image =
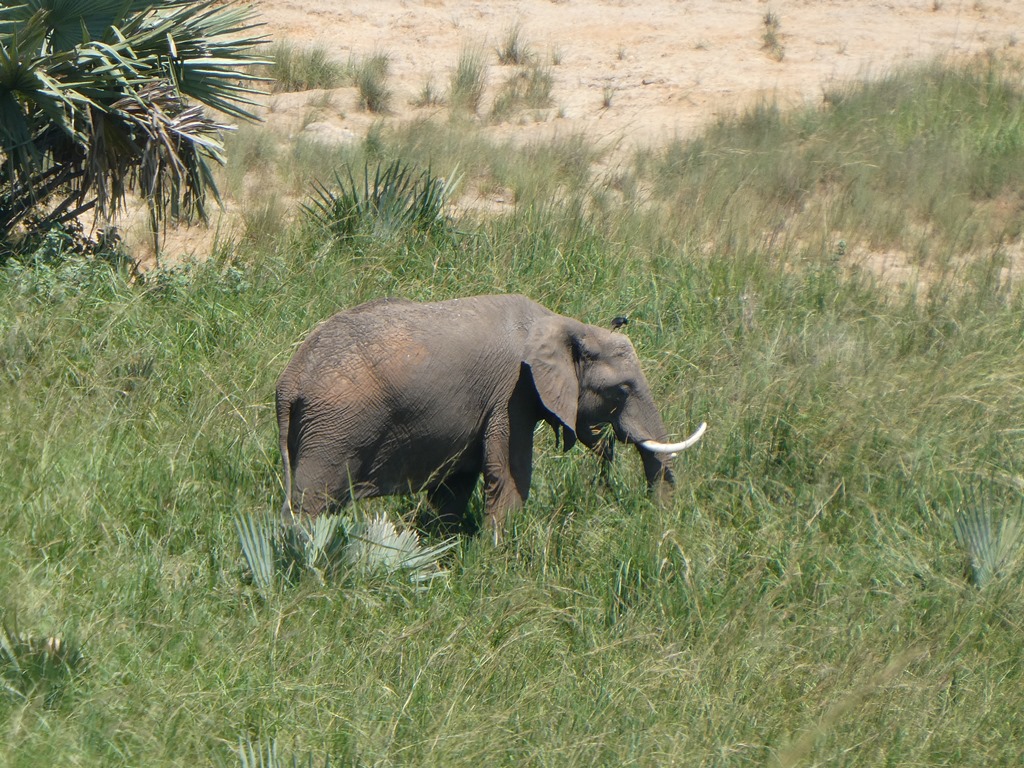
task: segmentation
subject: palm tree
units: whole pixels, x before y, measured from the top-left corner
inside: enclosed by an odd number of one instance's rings
[[[169,220],[205,219],[207,195],[219,200],[208,161],[224,162],[221,134],[228,126],[202,109],[204,104],[227,118],[256,119],[250,110],[260,77],[251,73],[251,65],[263,63],[255,49],[266,40],[257,34],[250,10],[219,0],[25,0],[20,5],[0,5],[0,241],[8,241],[15,227],[27,224],[42,229],[74,218],[92,209],[105,220],[123,208],[127,191],[134,190],[146,199],[154,233]]]

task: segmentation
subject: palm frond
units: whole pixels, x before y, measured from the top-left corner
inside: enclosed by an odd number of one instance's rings
[[[343,552],[348,542],[348,531],[346,522],[342,517],[334,515],[322,515],[310,521],[299,521],[279,529],[277,539],[280,543],[279,564],[291,580],[298,580],[302,573],[312,573],[322,584],[337,575],[344,562]]]
[[[249,567],[254,583],[261,592],[266,592],[273,588],[276,565],[276,559],[273,545],[274,527],[268,515],[235,516],[235,524],[244,557]]]
[[[28,10],[40,11],[45,14],[47,49],[48,53],[66,51],[92,40],[102,39],[109,33],[109,29],[124,13],[128,4],[123,0],[26,0],[24,7]]]
[[[39,183],[52,167],[61,167],[63,201],[56,207],[66,214],[94,204],[104,217],[119,211],[127,189],[138,188],[149,203],[154,230],[169,219],[206,218],[207,195],[220,201],[208,163],[224,161],[220,136],[229,126],[204,114],[199,105],[206,105],[234,118],[255,119],[251,108],[260,78],[251,73],[251,65],[265,62],[256,49],[264,42],[249,8],[214,0],[187,2],[183,0],[27,0],[22,5],[0,9],[0,233],[5,233],[58,188]]]
[[[406,573],[412,582],[425,582],[446,574],[439,566],[440,559],[458,542],[454,539],[426,548],[420,543],[419,536],[412,530],[398,530],[394,524],[383,515],[379,515],[367,521],[354,523],[350,528],[351,541],[345,553],[349,566],[364,574],[386,574]]]
[[[241,768],[298,768],[303,765],[307,768],[314,768],[315,764],[313,756],[309,754],[305,762],[301,762],[296,754],[288,761],[279,758],[276,738],[265,741],[261,738],[254,744],[251,738],[247,737],[240,739],[237,752]],[[323,768],[330,768],[331,762],[330,757],[326,756],[323,763]]]

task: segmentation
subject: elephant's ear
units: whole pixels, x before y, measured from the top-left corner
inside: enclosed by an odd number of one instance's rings
[[[545,408],[557,417],[564,427],[563,440],[570,431],[575,436],[579,395],[579,385],[573,349],[573,338],[563,318],[554,316],[537,321],[529,334],[523,361],[530,369],[536,389]]]

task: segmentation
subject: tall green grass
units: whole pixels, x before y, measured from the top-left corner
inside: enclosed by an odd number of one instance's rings
[[[222,245],[209,261],[137,277],[111,263],[78,259],[8,263],[0,274],[0,499],[0,620],[16,614],[21,633],[74,639],[83,661],[56,701],[0,695],[0,765],[241,765],[240,745],[277,744],[277,752],[340,765],[1011,765],[1022,756],[1024,689],[1021,570],[1009,565],[975,586],[971,555],[957,544],[956,515],[976,503],[995,519],[1021,513],[1024,305],[1000,275],[1001,255],[984,247],[959,274],[936,269],[927,293],[881,286],[808,238],[764,228],[785,213],[800,216],[770,174],[782,162],[798,179],[818,176],[818,160],[793,148],[793,116],[769,110],[715,127],[694,143],[651,154],[630,171],[651,196],[645,206],[604,193],[592,163],[601,153],[580,140],[489,160],[476,139],[434,127],[384,134],[378,151],[416,161],[426,153],[467,158],[460,171],[520,180],[524,194],[510,216],[461,221],[457,238],[430,239],[413,232],[338,241],[297,225],[262,241]],[[435,300],[490,291],[521,291],[568,315],[606,326],[622,313],[670,428],[681,434],[705,418],[710,426],[701,446],[677,459],[677,492],[662,506],[646,499],[638,458],[623,450],[605,486],[596,460],[579,450],[561,454],[545,429],[538,433],[533,494],[500,549],[481,539],[461,542],[445,564],[450,576],[424,590],[405,583],[353,580],[340,589],[311,580],[265,593],[248,583],[234,519],[278,507],[282,499],[272,387],[299,339],[335,310],[387,294]],[[861,207],[842,234],[854,247],[893,236],[882,204]],[[980,101],[959,129],[978,145],[1002,112],[982,120]],[[387,499],[361,504],[361,511],[407,515],[416,499]],[[848,142],[868,156],[870,121],[848,117]],[[945,177],[925,174],[905,196],[914,200]],[[931,152],[928,121],[903,138]],[[998,195],[1022,181],[1012,162]],[[964,244],[935,225],[936,243]],[[844,103],[868,96],[851,88]],[[913,110],[898,99],[887,110]]]
[[[392,96],[392,92],[387,83],[391,65],[390,55],[385,52],[379,52],[366,57],[354,64],[354,72],[353,77],[358,92],[360,108],[377,113],[384,113],[389,111]]]
[[[490,117],[496,121],[508,120],[519,110],[524,108],[541,110],[551,106],[551,92],[553,85],[553,77],[549,68],[535,64],[520,68],[504,82],[495,98]]]
[[[484,52],[481,48],[468,46],[461,51],[457,62],[449,77],[449,92],[448,101],[454,114],[475,114],[480,108],[488,78],[488,67]]]
[[[300,48],[287,41],[279,41],[269,49],[268,53],[271,63],[267,70],[267,76],[272,79],[271,90],[275,92],[288,92],[315,89],[331,89],[339,87],[351,76],[351,65],[347,66],[332,59],[329,52],[325,47],[318,45]]]

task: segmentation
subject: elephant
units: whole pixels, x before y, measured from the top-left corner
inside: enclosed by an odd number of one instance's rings
[[[293,521],[336,510],[353,499],[426,491],[428,506],[418,522],[430,531],[474,533],[477,525],[468,516],[469,500],[482,474],[485,524],[498,543],[507,513],[527,501],[531,483],[533,442],[536,426],[541,420],[552,426],[566,451],[578,440],[607,462],[613,457],[607,426],[616,440],[637,446],[650,490],[674,483],[670,459],[701,439],[705,423],[687,440],[671,444],[633,346],[626,335],[562,316],[521,295],[485,295],[425,304],[391,297],[379,299],[337,313],[316,327],[298,348],[276,384],[276,407],[284,472],[284,520]]]

